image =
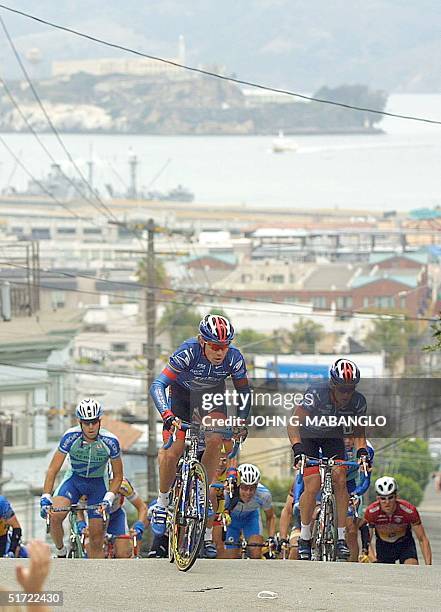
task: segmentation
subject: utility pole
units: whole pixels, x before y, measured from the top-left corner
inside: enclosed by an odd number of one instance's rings
[[[149,219],[146,227],[148,234],[145,268],[146,272],[145,305],[146,303],[146,351],[147,373],[147,411],[148,433],[147,462],[147,497],[149,500],[155,495],[158,488],[156,471],[157,449],[156,433],[157,425],[157,411],[149,391],[155,375],[156,350],[155,339],[156,318],[155,273],[155,253],[154,246],[155,224],[153,219]]]

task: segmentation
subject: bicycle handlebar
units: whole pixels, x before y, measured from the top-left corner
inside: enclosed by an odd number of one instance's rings
[[[222,435],[229,440],[233,437],[233,432],[232,428],[220,428],[208,426],[201,426],[197,424],[180,421],[179,427],[175,426],[173,427],[173,431],[166,442],[164,444],[162,448],[166,450],[170,448],[176,439],[176,433],[178,430],[187,431],[188,429],[192,429],[205,432],[206,433],[217,433]],[[239,441],[235,440],[233,446],[232,451],[228,454],[228,458],[231,459],[237,455],[241,444],[241,440]]]

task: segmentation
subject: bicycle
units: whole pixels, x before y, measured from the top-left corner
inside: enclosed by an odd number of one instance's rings
[[[134,533],[125,534],[116,536],[112,534],[106,533],[104,538],[104,542],[105,558],[115,558],[115,540],[131,540],[132,544],[133,555],[131,558],[139,559],[139,555],[138,544],[138,539],[135,531]]]
[[[91,510],[102,509],[102,514],[103,522],[106,523],[108,519],[108,515],[106,510],[102,508],[102,504],[87,505],[77,504],[72,504],[66,507],[58,506],[51,506],[46,516],[46,533],[50,533],[50,517],[52,512],[68,512],[69,522],[69,532],[67,552],[66,558],[88,558],[85,549],[85,534],[79,532],[77,522],[77,512],[87,510]]]
[[[209,498],[208,494],[209,486],[207,474],[204,466],[197,458],[199,435],[200,431],[232,435],[232,430],[224,428],[206,427],[196,424],[181,422],[172,429],[172,435],[163,447],[165,449],[170,448],[176,438],[176,431],[181,428],[185,433],[184,453],[179,462],[175,481],[172,491],[172,501],[167,514],[167,524],[169,536],[169,563],[175,563],[179,570],[188,571],[193,565],[198,557],[203,541],[208,515]],[[236,440],[234,446],[238,450]],[[234,455],[230,453],[230,459]]]
[[[312,552],[311,559],[315,561],[328,561],[335,562],[337,559],[336,550],[337,538],[337,529],[336,525],[337,513],[336,502],[332,477],[332,470],[336,467],[360,467],[359,462],[348,461],[344,461],[333,458],[315,458],[307,457],[301,462],[300,469],[300,473],[303,477],[303,472],[305,467],[319,466],[321,485],[320,489],[321,495],[320,503],[317,516],[313,524],[312,537]],[[365,462],[361,463],[367,475],[367,466]]]
[[[268,539],[261,543],[248,543],[244,536],[241,535],[239,541],[235,542],[234,540],[230,539],[226,540],[225,544],[231,547],[240,548],[241,552],[240,559],[246,559],[250,558],[248,549],[252,547],[261,549],[261,559],[276,559],[277,545],[275,541]]]

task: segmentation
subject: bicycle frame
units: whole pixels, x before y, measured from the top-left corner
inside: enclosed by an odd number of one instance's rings
[[[133,556],[132,558],[139,558],[138,553],[138,544],[137,537],[136,533],[130,534],[125,534],[116,536],[112,534],[106,533],[104,538],[105,552],[105,558],[115,558],[114,556],[115,540],[131,540],[132,544]]]
[[[77,512],[79,511],[96,510],[102,507],[102,504],[87,505],[77,504],[73,504],[65,507],[59,506],[51,506],[46,518],[46,532],[50,533],[50,522],[51,514],[57,512],[67,512],[69,517],[69,543],[68,558],[85,558],[84,543],[85,539],[84,534],[79,534],[77,526]],[[102,514],[103,522],[107,522],[108,518],[108,514],[106,510],[102,509]]]
[[[320,485],[321,497],[318,515],[314,523],[313,544],[313,560],[336,561],[336,555],[337,531],[334,523],[337,517],[337,512],[332,475],[333,469],[337,467],[361,467],[358,462],[340,460],[333,458],[315,458],[307,457],[305,461],[302,461],[300,472],[302,476],[305,467],[319,466],[321,486]],[[366,471],[366,465],[364,464],[364,468]]]

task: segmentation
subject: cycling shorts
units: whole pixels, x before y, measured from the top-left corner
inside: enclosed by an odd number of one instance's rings
[[[83,495],[87,497],[87,504],[92,505],[101,503],[107,491],[107,484],[104,478],[87,478],[74,474],[70,474],[65,478],[54,492],[54,496],[61,496],[69,499],[71,504],[76,504]],[[102,519],[102,515],[95,510],[89,510],[88,515],[89,519],[97,518]]]
[[[320,456],[345,460],[346,456],[345,450],[344,439],[342,438],[302,438],[301,441],[304,447],[306,456],[317,458]],[[310,475],[319,473],[319,466],[314,466],[305,468],[304,473],[305,477]]]
[[[129,530],[127,520],[127,516],[125,511],[121,506],[118,510],[110,514],[109,522],[107,528],[107,533],[108,533],[114,536],[119,536],[127,534]]]
[[[397,560],[402,564],[408,559],[414,559],[418,560],[418,556],[414,539],[411,533],[407,534],[397,541],[392,543],[384,541],[377,534],[376,541],[376,547],[377,563],[395,564]]]
[[[6,554],[6,550],[8,541],[8,534],[3,534],[5,535],[0,536],[0,558],[4,556]]]
[[[231,549],[236,548],[239,541],[241,532],[246,540],[249,540],[251,536],[262,535],[262,525],[260,517],[260,513],[258,509],[249,512],[238,514],[233,513],[231,517],[232,519],[230,524],[227,528],[225,540],[226,547]],[[228,544],[228,542],[232,542],[234,544]]]

